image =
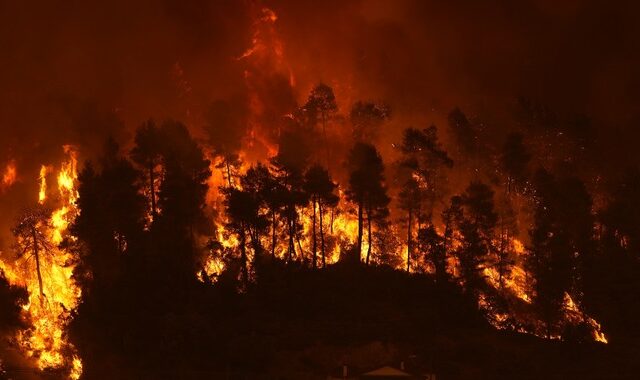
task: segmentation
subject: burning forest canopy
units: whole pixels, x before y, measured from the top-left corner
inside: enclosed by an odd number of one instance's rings
[[[0,127],[0,327],[0,379],[325,378],[347,367],[350,376],[377,367],[406,363],[409,371],[447,378],[634,378],[638,374],[640,269],[640,155],[634,154],[639,116],[637,5],[576,1],[473,2],[389,1],[194,1],[37,4],[22,2],[0,3]]]

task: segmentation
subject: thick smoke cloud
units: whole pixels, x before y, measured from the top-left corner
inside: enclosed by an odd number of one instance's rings
[[[239,58],[251,45],[253,20],[257,7],[268,6],[278,14],[276,26],[295,87],[293,94],[301,104],[313,85],[322,81],[334,88],[343,115],[352,102],[361,99],[384,100],[394,108],[394,120],[381,137],[390,143],[404,126],[435,122],[442,126],[448,111],[456,105],[500,130],[512,129],[514,100],[521,95],[540,101],[562,114],[589,114],[604,142],[602,147],[616,164],[615,152],[625,152],[617,146],[636,140],[633,125],[640,120],[639,27],[634,19],[639,7],[633,2],[613,4],[592,0],[559,2],[546,0],[481,2],[461,0],[447,1],[266,1],[262,3],[243,1],[117,1],[52,3],[17,1],[0,3],[0,165],[14,157],[18,166],[18,184],[1,198],[8,209],[34,195],[38,166],[60,161],[63,143],[79,146],[81,159],[93,158],[108,135],[127,146],[134,128],[148,118],[174,118],[187,122],[197,135],[204,123],[204,115],[214,101],[246,94],[245,66]]]
[[[511,129],[516,97],[524,96],[546,105],[556,112],[569,118],[582,114],[588,115],[612,154],[634,134],[633,127],[640,115],[637,68],[640,61],[640,29],[633,19],[638,10],[637,2],[619,2],[615,5],[596,1],[488,1],[379,1],[355,2],[327,1],[312,7],[304,3],[276,2],[274,7],[281,16],[281,27],[286,38],[287,51],[300,68],[298,76],[332,82],[337,88],[338,98],[383,98],[392,104],[396,116],[408,113],[421,116],[442,125],[447,112],[457,105],[467,112],[503,130]]]

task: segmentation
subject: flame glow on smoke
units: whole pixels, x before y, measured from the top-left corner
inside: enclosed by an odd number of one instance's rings
[[[16,182],[17,178],[17,169],[15,160],[10,160],[6,165],[2,178],[0,186],[1,189],[4,190],[12,186]]]
[[[260,116],[267,106],[259,87],[263,75],[278,75],[289,78],[290,88],[295,88],[294,73],[286,59],[283,43],[280,39],[276,27],[277,15],[269,8],[255,9],[251,46],[237,60],[246,63],[245,81],[249,95],[249,136],[245,136],[240,154],[242,165],[237,176],[246,172],[251,164],[260,161],[266,162],[278,153],[278,147],[266,135]],[[355,211],[343,192],[338,190],[339,203],[333,210],[327,210],[322,224],[327,242],[326,259],[327,264],[336,263],[340,258],[341,250],[356,242],[358,233],[358,222]],[[526,252],[524,244],[516,238],[510,238],[508,245],[515,259],[514,265],[502,279],[496,267],[488,265],[482,270],[488,285],[500,293],[514,298],[527,305],[531,305],[533,301],[529,275],[524,266]],[[496,311],[485,294],[479,294],[478,304],[494,327],[501,329],[511,329],[544,337],[543,327],[536,327],[532,330],[521,326],[513,315]],[[312,255],[313,211],[310,206],[297,210],[302,228],[295,238],[296,259],[309,263]],[[571,323],[585,322],[590,328],[593,339],[607,344],[606,338],[598,322],[584,313],[567,293],[564,304],[564,320]],[[212,209],[222,210],[222,196],[218,189],[227,185],[224,171],[219,169],[214,155],[210,153],[212,176],[208,183],[210,188],[207,200]],[[226,218],[223,212],[217,214],[216,224],[221,227],[217,232],[217,239],[225,250],[237,250],[238,242],[235,236],[224,229]],[[204,265],[204,271],[213,282],[225,268],[225,261],[221,255],[210,255]],[[283,259],[287,256],[288,240],[279,236],[274,251],[276,257]],[[412,252],[412,270],[428,273],[434,271],[423,261],[414,259],[413,255],[420,256],[420,252]],[[454,279],[459,277],[459,263],[453,255],[448,255],[447,271]],[[400,249],[400,258],[395,264],[398,270],[406,269],[408,250],[405,243]],[[364,228],[361,255],[365,256],[368,249],[368,231]],[[266,233],[260,240],[261,247],[270,247],[272,237]],[[394,224],[388,232],[398,237],[402,235],[402,227]],[[256,143],[267,150],[265,155],[256,154]],[[426,184],[421,176],[414,174],[414,178],[426,189]],[[320,221],[316,220],[316,229],[320,228]],[[442,226],[436,226],[437,230],[442,234]],[[202,273],[197,275],[202,281]],[[236,180],[234,186],[239,187]],[[248,249],[249,255],[254,254]]]

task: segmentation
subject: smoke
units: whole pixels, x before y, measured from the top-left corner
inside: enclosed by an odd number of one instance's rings
[[[546,0],[477,2],[464,0],[446,1],[267,1],[131,1],[118,0],[100,3],[75,1],[63,3],[0,2],[0,116],[0,168],[15,159],[17,183],[0,197],[1,207],[11,216],[19,204],[35,198],[39,166],[60,162],[63,144],[77,145],[81,160],[93,158],[109,135],[128,148],[134,128],[148,118],[184,120],[201,138],[206,113],[215,101],[246,97],[249,90],[258,95],[273,114],[263,113],[253,121],[276,126],[279,115],[295,103],[301,104],[313,86],[322,81],[334,89],[341,114],[346,115],[356,100],[384,101],[392,106],[394,118],[381,133],[381,150],[388,150],[406,126],[422,127],[435,122],[443,131],[447,112],[457,105],[504,136],[514,125],[512,114],[516,98],[521,95],[543,103],[561,115],[589,115],[609,161],[615,165],[637,136],[633,124],[640,120],[639,27],[633,18],[638,10],[637,2],[621,2],[615,5],[593,0],[558,2]],[[281,64],[268,75],[258,72],[249,58],[238,60],[252,45],[255,34],[255,16],[266,5],[278,15],[274,25],[280,45]]]
[[[614,5],[593,1],[572,1],[568,2],[536,1],[513,2],[509,1],[380,1],[355,2],[327,1],[312,7],[306,2],[274,1],[274,8],[280,16],[280,27],[286,42],[287,53],[296,64],[299,88],[308,88],[315,81],[322,80],[334,86],[339,100],[349,102],[362,98],[380,98],[390,103],[395,115],[405,119],[392,126],[396,132],[400,124],[430,122],[443,125],[447,112],[457,105],[473,117],[481,117],[486,124],[506,133],[513,125],[512,115],[516,97],[523,96],[536,100],[568,119],[581,114],[588,115],[609,148],[611,154],[635,132],[632,127],[640,115],[637,70],[640,54],[636,48],[640,34],[631,16],[637,12],[638,3],[624,2]]]

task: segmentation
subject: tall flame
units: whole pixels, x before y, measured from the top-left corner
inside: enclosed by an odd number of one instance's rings
[[[77,153],[72,146],[64,146],[65,159],[60,166],[57,178],[59,207],[52,212],[49,227],[41,226],[48,240],[52,243],[50,251],[40,256],[40,264],[44,297],[41,296],[38,282],[30,261],[19,259],[11,263],[0,259],[0,268],[11,283],[26,287],[29,295],[28,302],[23,308],[25,319],[31,323],[31,327],[18,333],[17,340],[23,351],[35,359],[40,370],[50,369],[67,368],[71,379],[78,379],[82,372],[82,362],[76,354],[73,345],[66,340],[65,329],[71,317],[71,313],[76,307],[80,298],[80,290],[72,278],[73,270],[71,252],[59,247],[70,223],[74,220],[77,211],[75,203],[78,195],[76,188],[77,183]],[[40,171],[39,180],[38,203],[43,205],[48,198],[46,176],[50,168],[43,165]]]
[[[42,165],[40,170],[39,181],[39,187],[38,202],[39,204],[43,204],[46,199],[47,185],[46,178],[48,171],[49,173],[49,169],[46,165]]]

